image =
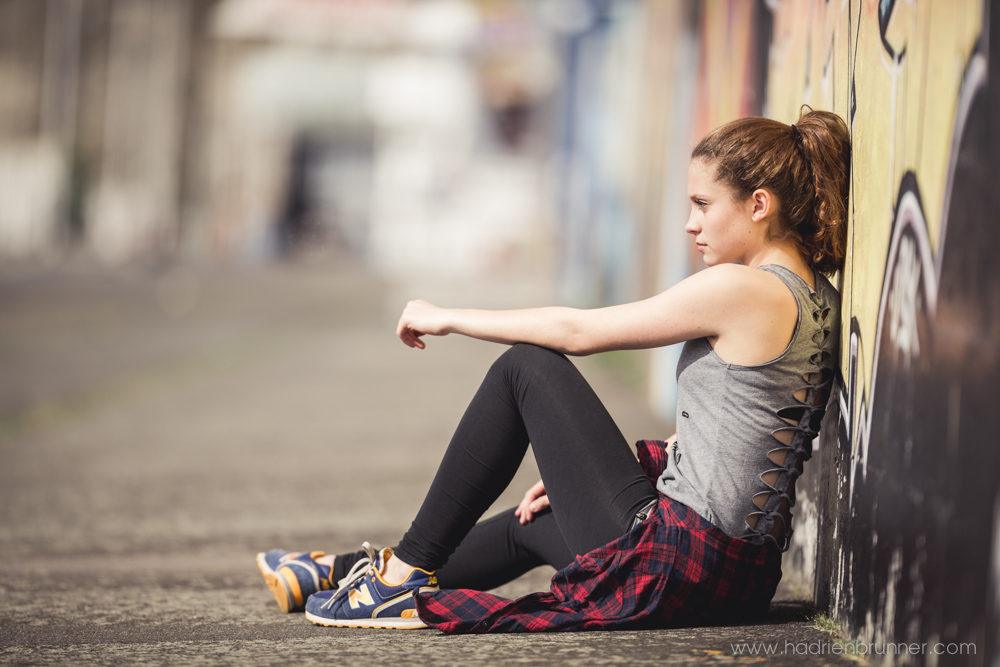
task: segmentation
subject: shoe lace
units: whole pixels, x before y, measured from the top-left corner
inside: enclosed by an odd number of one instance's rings
[[[336,591],[322,607],[324,609],[329,609],[337,598],[357,581],[362,578],[376,563],[376,556],[375,551],[371,544],[366,541],[361,545],[368,555],[356,562],[346,576],[338,581]]]

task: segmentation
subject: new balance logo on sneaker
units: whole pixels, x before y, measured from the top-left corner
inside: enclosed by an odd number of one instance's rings
[[[362,604],[370,606],[374,605],[374,601],[368,589],[367,585],[363,584],[357,589],[349,591],[349,601],[352,609],[358,609],[361,603]]]
[[[411,629],[428,627],[417,617],[414,595],[420,592],[438,590],[437,580],[433,573],[415,567],[403,583],[396,585],[386,582],[381,575],[386,561],[392,557],[392,550],[387,548],[376,554],[369,543],[363,545],[370,558],[359,561],[345,578],[339,581],[337,590],[318,591],[309,598],[306,604],[306,617],[312,622],[323,626],[345,627]]]

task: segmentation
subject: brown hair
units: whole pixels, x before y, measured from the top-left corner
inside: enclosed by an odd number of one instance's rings
[[[804,107],[799,120],[792,126],[768,118],[745,118],[731,122],[712,131],[695,147],[691,158],[700,158],[716,168],[716,179],[729,187],[737,201],[745,201],[758,188],[769,190],[778,201],[778,217],[768,232],[769,238],[794,239],[812,269],[828,275],[842,268],[845,256],[850,159],[850,134],[844,121],[835,114]]]

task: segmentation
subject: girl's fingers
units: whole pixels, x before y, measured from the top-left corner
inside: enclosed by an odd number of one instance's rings
[[[426,345],[420,337],[424,334],[405,326],[401,326],[397,334],[403,343],[410,347],[425,349]]]
[[[550,507],[550,504],[547,495],[542,495],[533,498],[527,495],[515,510],[515,516],[519,516],[519,522],[523,525],[532,521],[540,513]]]
[[[528,489],[517,507],[514,511],[515,516],[517,516],[521,525],[531,522],[534,518],[537,512],[547,506],[547,498],[544,504],[539,504],[538,501],[540,494],[544,494],[544,486],[539,482]]]
[[[544,490],[544,486],[541,480],[528,489],[515,511],[515,516],[519,517],[520,522],[522,525],[532,521],[537,513],[549,506],[548,500]]]
[[[524,525],[532,520],[532,513],[530,507],[530,503],[523,499],[521,503],[515,511],[515,515],[519,517],[520,524]]]

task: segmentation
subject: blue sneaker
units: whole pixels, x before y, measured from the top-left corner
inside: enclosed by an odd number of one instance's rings
[[[309,596],[316,592],[330,590],[337,586],[331,581],[332,567],[318,563],[314,560],[323,556],[325,552],[291,552],[275,549],[264,553],[259,553],[256,558],[257,564],[271,592],[281,609],[286,612],[302,611]]]
[[[336,627],[411,629],[428,627],[417,617],[414,595],[419,592],[438,590],[437,580],[433,573],[415,567],[403,583],[395,586],[386,582],[381,575],[385,563],[392,555],[392,550],[386,547],[377,556],[369,543],[363,545],[370,557],[358,562],[347,576],[340,580],[338,590],[320,591],[312,595],[306,603],[306,618],[315,624]]]

